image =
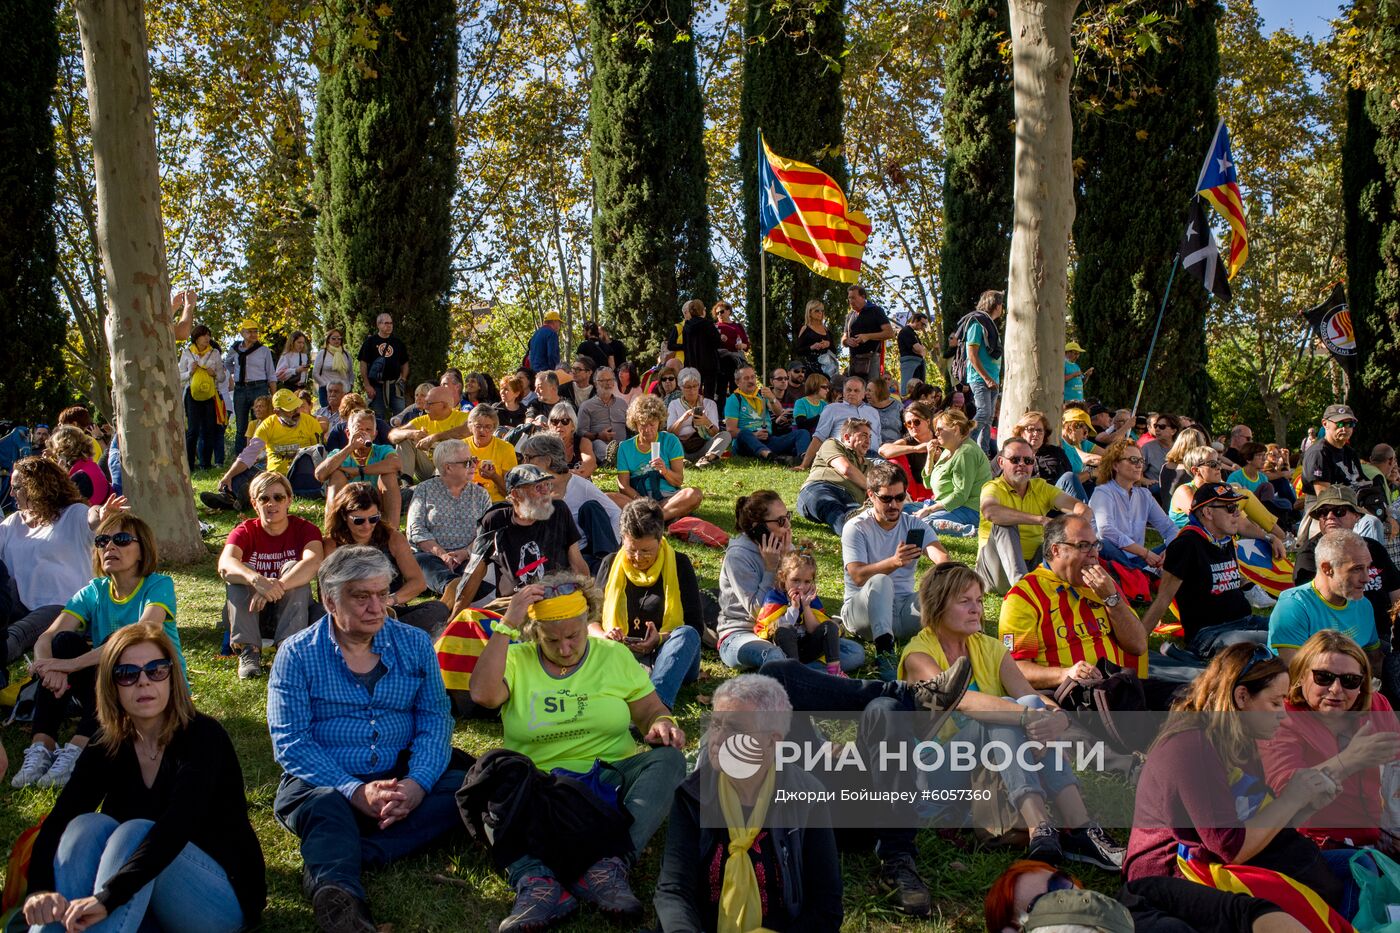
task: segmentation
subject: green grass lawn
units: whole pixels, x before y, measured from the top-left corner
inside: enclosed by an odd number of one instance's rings
[[[224,590],[214,571],[219,547],[237,518],[229,513],[210,513],[200,506],[201,517],[216,526],[207,539],[210,556],[196,565],[166,569],[174,577],[179,601],[179,627],[198,709],[221,720],[239,750],[251,813],[267,861],[269,900],[262,928],[279,931],[314,930],[310,908],[301,892],[301,864],[295,838],[275,822],[271,807],[280,770],[273,759],[266,726],[266,679],[239,683],[232,659],[220,658],[218,625]],[[372,911],[385,930],[405,931],[492,930],[511,905],[512,893],[483,851],[463,837],[427,853],[367,876]],[[847,853],[843,859],[847,930],[980,931],[981,904],[988,885],[1020,852],[979,847],[969,835],[945,838],[927,831],[920,835],[919,867],[936,900],[932,918],[916,922],[894,910],[875,882],[876,859],[872,853]],[[729,530],[734,527],[733,508],[738,496],[759,488],[776,488],[793,507],[803,475],[746,461],[747,467],[728,462],[706,471],[689,471],[687,478],[707,493],[698,516]],[[27,727],[11,726],[3,737],[12,765],[0,795],[0,838],[7,843],[51,808],[55,793],[35,788],[12,790],[7,783],[29,738]],[[818,588],[832,612],[839,612],[842,589],[839,541],[826,529],[798,517],[794,509],[794,538],[811,544],[819,564]],[[706,649],[700,683],[682,689],[675,711],[694,748],[709,695],[729,671]],[[465,721],[456,726],[453,744],[477,754],[500,745],[500,725]],[[681,543],[695,564],[703,588],[717,586],[722,551]],[[634,888],[648,902],[658,870],[660,833],[633,874]],[[945,543],[954,558],[972,564],[976,541],[949,539]],[[563,929],[583,930],[607,927],[597,915],[585,910]],[[1087,882],[1112,892],[1116,879],[1096,871],[1075,869]],[[986,628],[994,633],[1001,599],[991,595],[986,601]],[[320,525],[321,512],[315,503],[300,500],[295,511]],[[197,489],[213,489],[218,475],[209,471],[196,476]]]

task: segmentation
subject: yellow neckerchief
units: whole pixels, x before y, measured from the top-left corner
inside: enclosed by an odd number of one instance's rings
[[[634,569],[621,552],[617,554],[610,569],[604,593],[605,616],[603,621],[605,629],[629,632],[626,584],[630,583],[642,589],[650,589],[660,579],[663,583],[664,593],[663,600],[664,608],[661,632],[666,633],[674,630],[684,623],[678,580],[676,554],[668,541],[662,538],[657,559],[647,571]]]
[[[770,766],[747,822],[743,818],[741,804],[731,779],[722,773],[718,775],[718,797],[729,835],[719,902],[718,933],[751,933],[762,928],[762,902],[755,870],[748,853],[763,827],[775,783],[775,769]]]
[[[766,410],[766,406],[762,400],[760,393],[756,392],[752,395],[744,393],[736,388],[735,393],[745,400],[752,411],[757,415],[763,414]]]

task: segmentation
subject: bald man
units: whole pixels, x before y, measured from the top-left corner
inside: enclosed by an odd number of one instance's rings
[[[438,385],[428,392],[425,404],[425,413],[411,420],[408,424],[390,431],[389,440],[395,445],[404,469],[411,472],[416,482],[426,479],[436,474],[431,452],[437,444],[447,439],[464,439],[469,436],[468,413],[455,409],[452,388]]]

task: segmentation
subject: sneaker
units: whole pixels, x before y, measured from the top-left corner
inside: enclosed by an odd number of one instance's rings
[[[1260,609],[1266,609],[1274,607],[1277,603],[1277,600],[1266,592],[1260,587],[1256,585],[1245,590],[1245,595],[1248,602],[1253,608]]]
[[[899,909],[907,914],[919,917],[928,916],[931,911],[931,898],[927,886],[917,872],[913,856],[907,853],[900,853],[883,861],[878,876],[878,882],[882,889],[895,893]]]
[[[1052,865],[1059,865],[1063,860],[1065,854],[1062,845],[1059,831],[1048,821],[1043,821],[1031,830],[1027,858],[1031,860],[1042,861]]]
[[[1065,858],[1089,864],[1107,871],[1116,872],[1121,870],[1126,848],[1115,841],[1097,824],[1091,822],[1087,826],[1077,829],[1063,831],[1060,835],[1062,850]]]
[[[929,711],[932,715],[926,738],[931,738],[937,735],[947,717],[955,710],[965,694],[971,681],[972,671],[970,661],[965,657],[960,657],[936,678],[910,684],[916,707]]]
[[[36,743],[27,747],[24,752],[22,764],[19,770],[12,779],[11,784],[13,788],[21,788],[35,783],[47,773],[54,761],[55,753],[42,744]]]
[[[34,782],[37,786],[62,788],[68,783],[76,763],[84,748],[75,745],[70,742],[57,750],[52,759],[52,763],[46,772]]]
[[[215,492],[200,492],[200,501],[210,509],[222,511],[238,511],[238,503],[234,497],[221,489]]]
[[[238,651],[238,664],[237,675],[240,680],[252,679],[260,677],[262,673],[261,654],[261,647],[249,645],[241,647]]]
[[[886,683],[894,682],[897,678],[898,668],[898,655],[892,651],[877,652],[876,656],[877,672],[878,679]]]
[[[694,465],[694,469],[704,469],[709,467],[715,463],[717,458],[712,455],[706,455],[697,460]]]
[[[833,662],[826,665],[826,673],[830,676],[841,678],[847,678],[848,676],[842,669],[839,662]]]
[[[553,878],[532,877],[523,879],[519,884],[511,914],[502,920],[497,928],[498,933],[527,933],[543,929],[560,921],[578,909],[579,901],[568,892]]]
[[[606,914],[615,919],[636,918],[642,915],[643,905],[630,888],[626,863],[619,857],[608,857],[597,862],[584,873],[570,888],[570,892],[581,902],[593,904]]]
[[[795,458],[790,455],[771,455],[766,459],[772,463],[787,467],[793,466],[796,462]]]
[[[373,921],[365,902],[345,887],[332,883],[326,883],[319,886],[312,895],[313,912],[317,928],[324,933],[376,933],[377,927]]]

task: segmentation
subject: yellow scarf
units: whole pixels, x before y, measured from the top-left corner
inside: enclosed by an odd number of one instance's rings
[[[770,767],[759,792],[757,800],[746,823],[743,817],[741,804],[731,779],[722,773],[718,774],[718,798],[729,834],[728,853],[724,866],[719,904],[718,933],[749,933],[762,929],[762,902],[755,870],[748,853],[762,829],[773,794],[775,769]]]
[[[662,538],[657,559],[647,571],[640,571],[632,567],[620,551],[615,557],[607,579],[604,595],[603,623],[605,630],[619,629],[625,633],[630,630],[626,589],[627,582],[643,589],[652,588],[660,578],[664,586],[664,607],[661,634],[666,635],[684,623],[683,611],[679,590],[676,555],[668,541]]]
[[[750,408],[756,415],[761,416],[766,410],[766,406],[759,393],[755,393],[750,395],[736,389],[735,393],[745,400]]]

